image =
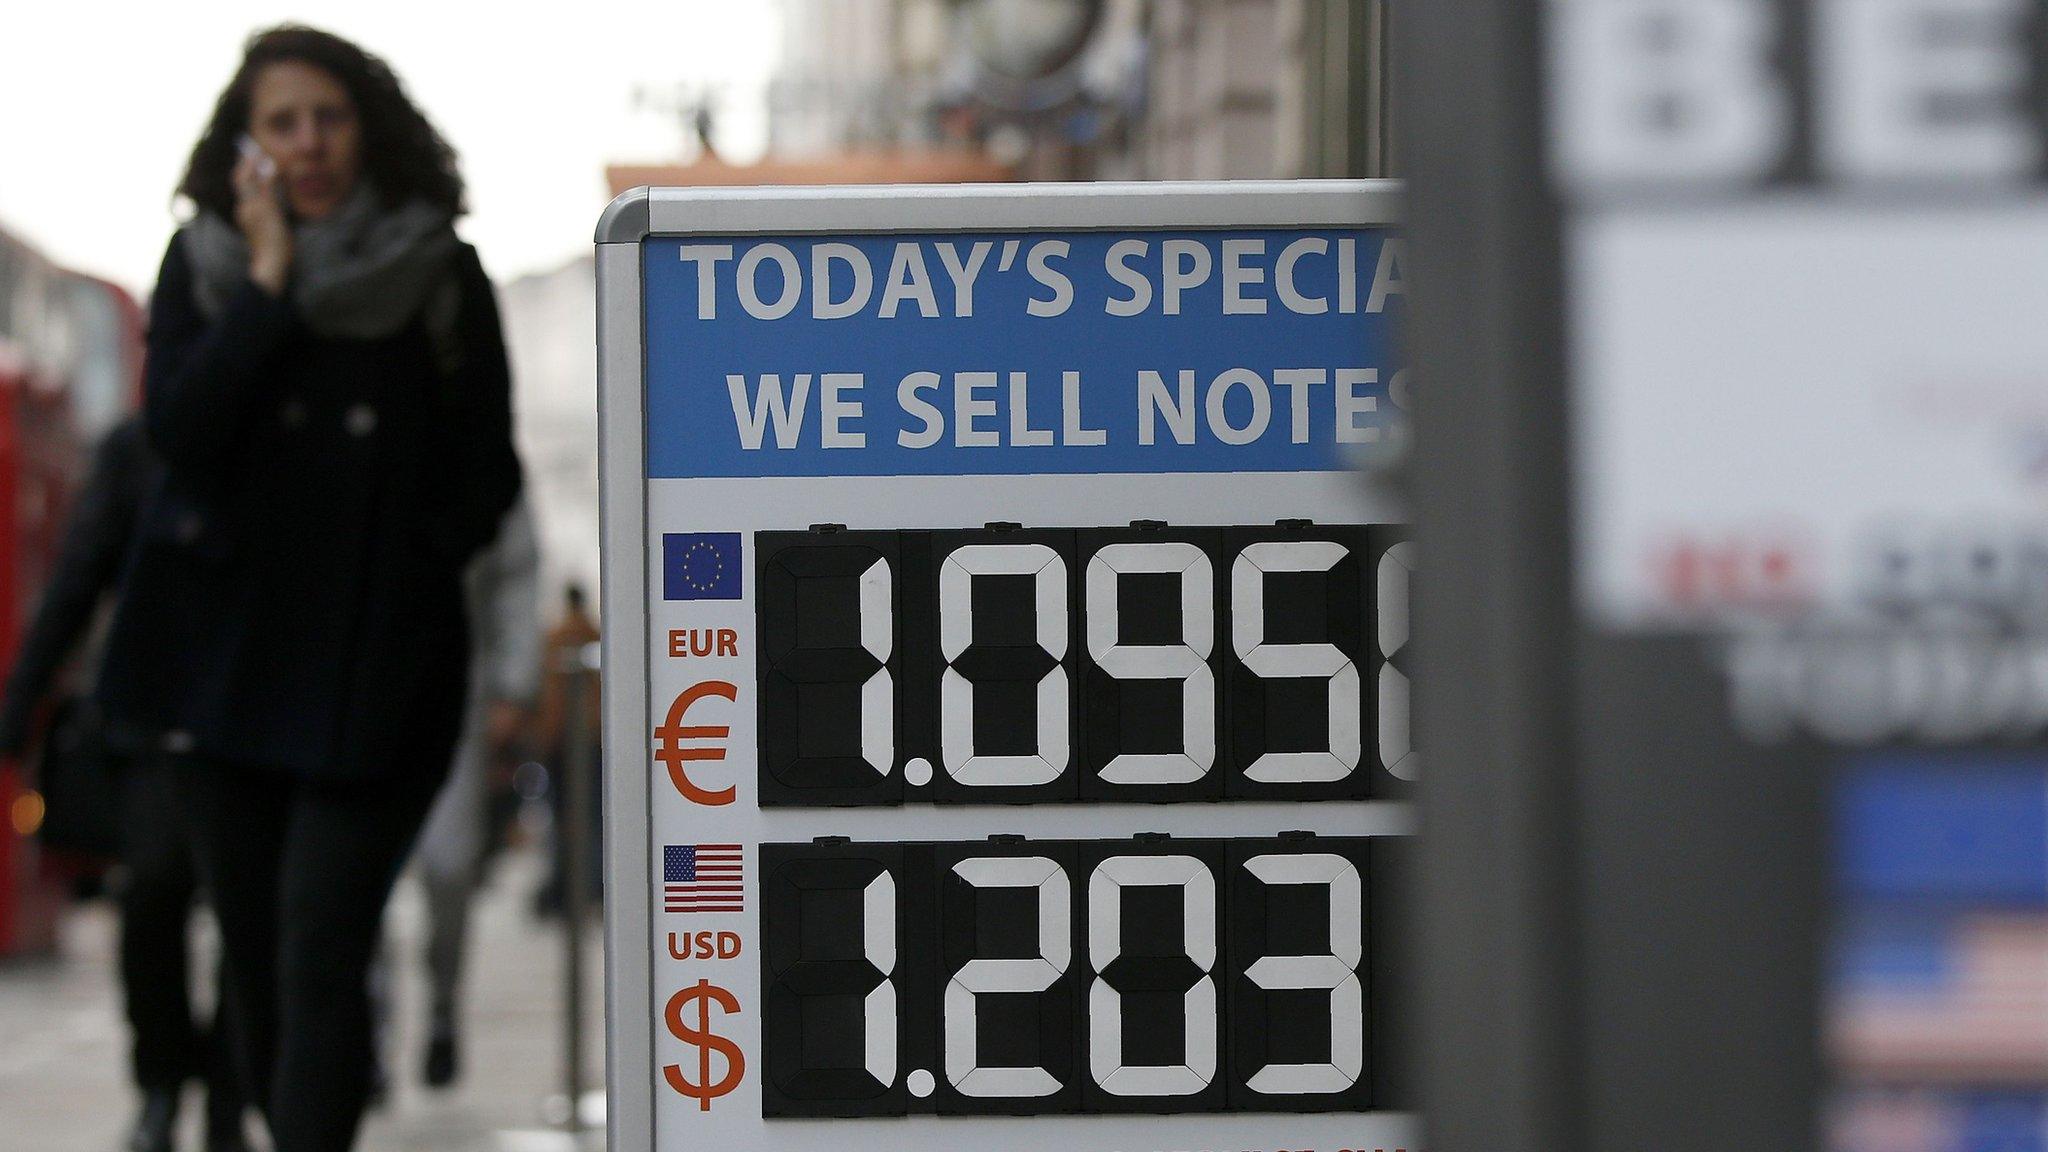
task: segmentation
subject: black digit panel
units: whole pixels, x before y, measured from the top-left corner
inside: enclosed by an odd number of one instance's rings
[[[1373,745],[1367,750],[1367,760],[1377,768],[1371,779],[1371,793],[1384,798],[1407,798],[1419,770],[1419,757],[1413,743],[1411,701],[1413,650],[1409,631],[1410,609],[1417,573],[1416,546],[1405,526],[1377,525],[1366,529],[1372,567],[1374,617],[1369,635],[1370,679],[1365,690],[1375,720]]]
[[[1078,618],[1074,579],[1075,544],[1073,531],[992,526],[981,530],[930,533],[929,603],[933,603],[936,639],[932,680],[936,689],[933,799],[953,803],[1007,803],[1069,800],[1075,797],[1075,624]]]
[[[1224,850],[1218,841],[1177,841],[1149,836],[1123,842],[1087,842],[1076,845],[1076,876],[1080,885],[1075,948],[1085,982],[1083,1111],[1182,1113],[1218,1110],[1226,1105],[1222,982],[1226,979],[1222,915]]]
[[[1366,679],[1374,590],[1365,528],[1353,526],[1318,527],[1303,522],[1285,522],[1270,528],[1224,530],[1224,551],[1229,567],[1227,597],[1229,621],[1226,698],[1233,756],[1225,793],[1234,797],[1269,799],[1338,799],[1367,797],[1376,770],[1369,759],[1377,739]]]
[[[1176,529],[1150,522],[1126,528],[1078,531],[1078,582],[1082,612],[1077,646],[1081,670],[1079,795],[1083,800],[1154,801],[1216,799],[1222,795],[1229,748],[1223,721],[1222,654],[1231,641],[1222,610],[1222,582],[1229,574],[1220,564],[1221,533],[1214,529]]]
[[[1415,558],[1405,530],[1391,526],[1322,526],[1288,520],[1272,527],[1172,527],[1144,521],[1127,528],[859,531],[763,532],[756,535],[761,805],[902,805],[907,799],[955,804],[1242,799],[1324,800],[1403,796],[1418,762],[1409,738],[1407,598]]]
[[[941,1114],[1075,1112],[1080,1105],[1079,1033],[1085,984],[1074,951],[1074,917],[1084,910],[1071,845],[999,837],[983,843],[937,845],[935,855],[939,937],[937,980],[938,1051],[935,1104]]]
[[[1004,835],[974,842],[856,844],[840,839],[761,846],[764,1117],[1239,1112],[1354,1112],[1399,1102],[1386,1053],[1389,939],[1371,926],[1387,923],[1389,863],[1400,839],[1286,835],[1273,838],[1180,840],[1151,834],[1118,841],[1033,841]]]
[[[904,576],[895,532],[814,531],[757,533],[759,652],[759,782],[762,805],[901,803],[903,640],[899,591]]]
[[[1372,1094],[1371,964],[1369,839],[1294,836],[1229,843],[1228,888],[1230,972],[1228,993],[1230,1102],[1233,1109],[1248,1111],[1353,1111],[1370,1107]]]
[[[854,845],[827,841],[811,844],[764,844],[761,848],[763,950],[763,1115],[771,1117],[904,1115],[908,1109],[907,1072],[928,1060],[929,1016],[919,992],[930,987],[929,851],[919,860],[902,845]]]

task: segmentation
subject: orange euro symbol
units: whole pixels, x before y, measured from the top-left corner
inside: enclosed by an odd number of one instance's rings
[[[664,723],[655,729],[654,735],[658,743],[654,756],[666,767],[673,785],[684,798],[699,805],[721,806],[733,803],[737,794],[734,786],[713,790],[700,787],[689,778],[685,766],[692,761],[724,761],[727,751],[722,743],[704,747],[683,747],[683,740],[723,741],[729,737],[729,727],[725,725],[684,726],[683,719],[694,704],[708,695],[735,702],[737,691],[732,683],[712,680],[694,684],[677,696],[669,709]]]
[[[710,1006],[714,999],[726,1013],[737,1013],[741,1010],[737,998],[728,990],[701,978],[695,985],[682,988],[666,1003],[665,1018],[670,1032],[685,1044],[696,1048],[698,1056],[697,1078],[694,1082],[685,1076],[680,1065],[666,1065],[662,1073],[669,1086],[679,1093],[697,1100],[701,1111],[709,1111],[713,1100],[730,1093],[741,1081],[745,1067],[745,1057],[735,1042],[710,1031]],[[714,1083],[711,1079],[711,1060],[714,1049],[725,1059],[724,1074]],[[697,1006],[695,1026],[685,1019],[684,1012],[693,1001]]]

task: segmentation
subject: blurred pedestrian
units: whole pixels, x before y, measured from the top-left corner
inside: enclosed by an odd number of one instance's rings
[[[415,855],[427,914],[428,1028],[421,1077],[430,1088],[452,1085],[460,1070],[459,997],[471,900],[481,877],[489,845],[487,780],[490,765],[518,743],[538,693],[541,640],[538,598],[540,556],[533,514],[523,499],[506,516],[496,541],[470,565],[465,584],[471,627],[471,682],[462,730],[450,776],[428,818]]]
[[[600,630],[586,609],[582,586],[572,583],[565,588],[562,615],[548,633],[543,647],[540,703],[535,725],[537,750],[550,774],[554,822],[551,870],[534,898],[535,913],[548,917],[562,911],[568,880],[569,836],[568,771],[573,742],[582,738],[590,752],[591,774],[584,786],[593,801],[588,807],[592,819],[583,836],[592,895],[600,894],[602,881],[601,807],[595,801],[601,790],[598,749],[601,742],[601,686],[596,670],[585,670],[580,661],[584,648],[600,640]]]
[[[493,291],[474,253],[451,229],[464,201],[454,154],[381,60],[337,36],[293,25],[254,34],[193,152],[179,189],[197,211],[168,248],[152,300],[146,363],[146,428],[166,475],[144,511],[99,690],[110,717],[168,733],[179,792],[222,930],[247,1087],[267,1118],[276,1152],[339,1152],[352,1146],[368,1088],[370,1028],[365,975],[389,891],[448,769],[466,694],[467,633],[460,582],[465,565],[492,538],[520,485],[510,437],[509,374]]]
[[[196,1076],[208,1087],[206,1137],[208,1152],[239,1152],[246,1148],[242,1131],[243,1101],[219,996],[211,1023],[197,1022],[189,994],[189,925],[199,887],[186,830],[174,798],[170,763],[159,747],[161,733],[107,729],[87,702],[73,712],[98,729],[79,743],[103,759],[119,798],[118,840],[121,861],[119,971],[132,1038],[131,1072],[144,1097],[126,1147],[132,1152],[171,1152],[183,1085]],[[54,565],[0,701],[0,753],[18,757],[28,745],[35,716],[60,688],[59,675],[67,659],[83,646],[115,592],[143,501],[161,477],[136,417],[116,423],[96,448],[92,469],[67,518]]]

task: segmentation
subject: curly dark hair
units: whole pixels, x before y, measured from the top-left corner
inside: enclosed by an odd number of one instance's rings
[[[254,32],[245,43],[242,62],[217,102],[212,116],[192,152],[177,191],[203,210],[232,220],[235,202],[231,176],[239,157],[237,141],[248,129],[254,83],[263,66],[286,61],[306,63],[329,73],[349,91],[361,125],[363,172],[390,203],[422,199],[456,216],[466,211],[464,183],[459,173],[456,152],[411,101],[391,67],[379,57],[336,35],[302,25],[284,24]]]

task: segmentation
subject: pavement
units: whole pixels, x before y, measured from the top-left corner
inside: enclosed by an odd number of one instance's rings
[[[563,944],[559,921],[538,922],[527,911],[542,859],[524,849],[500,858],[474,910],[461,1080],[449,1091],[428,1091],[418,1081],[424,1008],[422,904],[415,883],[403,879],[386,918],[387,950],[393,959],[394,1037],[385,1047],[394,1085],[389,1101],[366,1120],[356,1152],[585,1152],[602,1147],[602,1094],[586,1091],[581,1112],[598,1130],[572,1141],[563,1134]],[[56,956],[0,964],[0,1147],[50,1152],[117,1152],[140,1099],[127,1078],[128,1041],[115,972],[116,916],[104,900],[77,907],[67,916]],[[600,930],[594,923],[584,935],[585,1089],[602,1085],[603,1003]],[[185,1100],[183,1149],[198,1149],[202,1100],[194,1087]],[[204,955],[214,955],[218,940],[201,917],[194,936]],[[210,960],[194,970],[211,973]]]

